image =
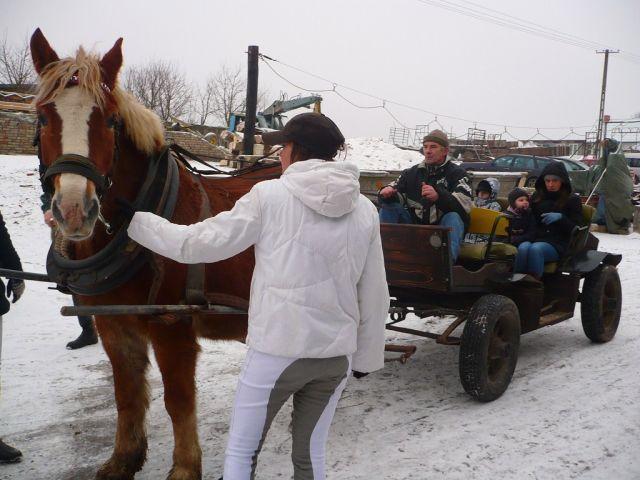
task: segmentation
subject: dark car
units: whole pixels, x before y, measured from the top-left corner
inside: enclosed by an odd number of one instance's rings
[[[487,162],[464,162],[460,165],[468,171],[487,171],[504,172],[508,171],[521,172],[527,172],[528,176],[526,186],[533,187],[540,173],[546,165],[554,161],[559,161],[564,164],[571,176],[571,171],[578,171],[587,170],[589,168],[577,162],[564,159],[541,156],[518,154],[500,156]]]

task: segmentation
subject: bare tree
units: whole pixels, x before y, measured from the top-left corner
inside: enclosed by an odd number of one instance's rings
[[[213,83],[210,79],[203,87],[197,86],[192,97],[192,104],[191,108],[193,121],[200,125],[205,125],[209,119],[209,118],[214,116],[213,111]]]
[[[242,71],[240,67],[233,68],[223,65],[219,72],[207,81],[212,93],[212,115],[218,120],[227,125],[232,112],[244,110],[246,101],[246,82]]]
[[[184,74],[171,62],[157,60],[140,67],[130,67],[125,71],[124,80],[124,87],[128,90],[146,106],[156,112],[163,121],[170,121],[171,117],[180,117],[188,113],[191,102],[191,87]]]
[[[196,122],[202,125],[211,119],[224,125],[228,124],[231,113],[245,110],[246,100],[246,72],[239,67],[231,67],[224,64],[217,73],[210,76],[203,87],[199,87],[194,95],[192,109]],[[258,110],[263,109],[267,92],[263,90],[258,90]]]
[[[34,83],[36,78],[31,59],[28,41],[25,40],[21,45],[10,45],[5,35],[0,43],[0,83],[12,84],[18,86],[22,86]]]

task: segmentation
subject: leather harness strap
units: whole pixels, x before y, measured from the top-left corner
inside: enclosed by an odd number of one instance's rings
[[[197,264],[191,264],[188,266],[185,290],[185,298],[186,304],[207,304],[207,299],[205,295],[206,264],[201,263]],[[202,199],[200,208],[199,221],[201,221],[211,217],[211,208],[208,196],[199,178],[195,178]]]
[[[90,257],[80,260],[68,259],[55,250],[54,245],[50,248],[47,260],[47,273],[57,283],[65,286],[75,293],[82,295],[94,295],[106,293],[122,285],[132,278],[149,260],[148,251],[128,238],[127,231],[128,221],[123,223],[110,242],[101,250]],[[179,185],[178,168],[168,149],[164,150],[150,160],[145,181],[134,203],[134,207],[138,210],[150,211],[168,219],[172,217],[177,199]]]

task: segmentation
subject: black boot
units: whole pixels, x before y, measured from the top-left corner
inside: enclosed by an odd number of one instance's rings
[[[93,318],[90,316],[78,316],[79,323],[82,328],[82,331],[78,338],[68,343],[66,346],[67,349],[78,349],[90,345],[96,344],[98,340],[97,336],[93,322]]]
[[[0,439],[0,463],[13,463],[21,461],[22,457],[22,453],[18,450],[6,444]]]

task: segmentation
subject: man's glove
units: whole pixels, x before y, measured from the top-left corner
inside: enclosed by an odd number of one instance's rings
[[[353,370],[352,369],[352,373],[355,378],[358,379],[362,378],[368,375],[370,373],[361,372]]]
[[[12,279],[14,278],[8,280],[7,288],[6,292],[7,294],[7,298],[10,298],[13,293],[13,299],[12,303],[16,303],[20,298],[24,292],[25,288],[25,284],[23,280],[19,279]]]
[[[547,213],[543,213],[541,216],[542,222],[546,225],[552,224],[552,223],[556,222],[562,218],[562,214],[558,212],[549,212]]]

